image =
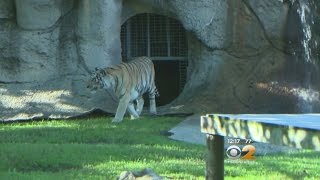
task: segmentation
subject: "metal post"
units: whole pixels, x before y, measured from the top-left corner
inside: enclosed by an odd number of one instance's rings
[[[169,24],[170,26],[169,22],[169,18],[168,17],[164,17],[166,18],[166,33],[167,47],[167,56],[170,57],[171,55],[171,46],[170,43],[171,45],[170,41],[171,43],[170,38],[170,29]]]
[[[126,38],[127,54],[127,60],[131,59],[132,56],[131,51],[131,46],[132,48],[131,43],[131,20],[130,18],[126,24]]]
[[[150,48],[151,48],[150,45],[151,47],[150,38],[150,15],[148,12],[147,17],[147,56],[150,57],[151,57],[151,55]]]

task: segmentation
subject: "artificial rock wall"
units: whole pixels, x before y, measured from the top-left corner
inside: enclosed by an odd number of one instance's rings
[[[75,116],[100,107],[106,111],[114,111],[114,102],[105,93],[99,92],[93,97],[86,88],[89,71],[96,67],[106,66],[121,62],[120,55],[121,50],[119,33],[120,29],[121,7],[122,2],[118,0],[98,0],[94,1],[84,0],[77,1],[69,0],[18,0],[14,1],[6,0],[0,3],[1,24],[0,37],[0,119],[5,120],[15,119],[44,118],[48,117],[53,118]]]
[[[183,92],[175,101],[168,105],[159,109],[161,113],[178,113],[182,112],[205,113],[209,112],[230,113],[291,113],[300,111],[298,104],[300,100],[297,93],[292,87],[299,87],[301,83],[296,83],[291,74],[292,66],[302,69],[293,62],[294,55],[287,42],[300,34],[291,34],[287,37],[288,21],[293,5],[288,2],[282,2],[278,0],[263,1],[251,0],[201,0],[197,1],[185,0],[160,1],[155,0],[90,0],[1,0],[0,5],[0,120],[28,119],[33,118],[55,118],[77,116],[97,108],[109,112],[114,112],[117,103],[108,93],[101,91],[93,95],[86,88],[86,81],[91,70],[95,67],[107,66],[121,62],[120,26],[123,22],[134,15],[140,13],[158,13],[176,18],[182,23],[188,33],[189,55],[188,81]],[[311,80],[312,87],[319,91],[320,87],[316,80],[316,73]],[[312,112],[320,111],[319,106],[316,102]],[[296,22],[298,17],[294,17],[292,21]],[[299,46],[290,46],[294,48]]]

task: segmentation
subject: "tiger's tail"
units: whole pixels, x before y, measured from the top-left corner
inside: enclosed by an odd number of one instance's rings
[[[149,98],[154,99],[155,97],[159,97],[160,95],[159,91],[158,90],[154,84],[151,89],[149,91]]]
[[[160,94],[157,88],[155,88],[155,92],[154,93],[157,98],[158,96],[159,98]]]

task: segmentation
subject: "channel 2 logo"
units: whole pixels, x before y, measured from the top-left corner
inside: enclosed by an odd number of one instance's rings
[[[256,157],[254,155],[256,148],[252,145],[245,145],[242,149],[242,150],[236,145],[232,145],[227,148],[226,153],[227,157],[230,159],[236,160],[237,159],[250,160],[255,160]],[[242,155],[242,158],[241,157]]]

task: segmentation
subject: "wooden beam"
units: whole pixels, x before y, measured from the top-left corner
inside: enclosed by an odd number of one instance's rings
[[[235,118],[229,116],[211,114],[201,117],[201,132],[214,135],[226,136],[234,138],[247,139],[252,139],[253,141],[293,147],[297,148],[310,149],[320,151],[320,130],[312,129],[312,125],[308,128],[298,127],[294,126],[294,121],[292,125],[283,125],[268,123],[267,118],[264,122],[258,121]],[[319,121],[320,124],[320,118]]]

